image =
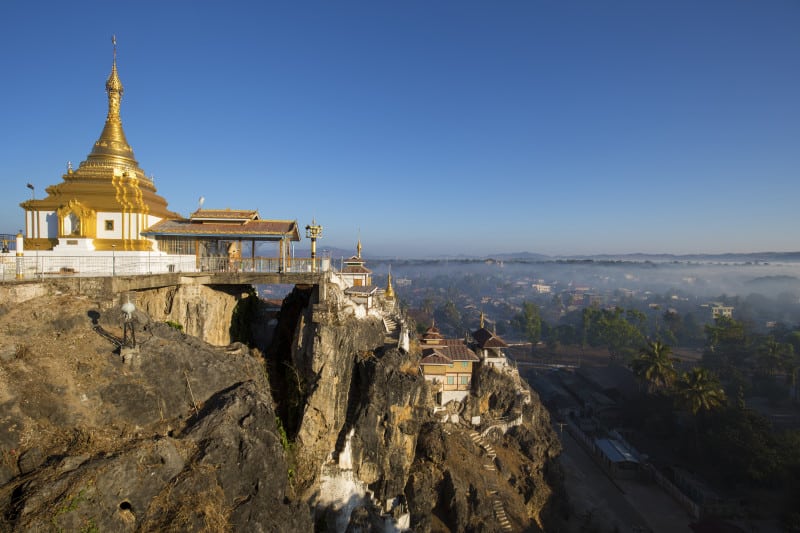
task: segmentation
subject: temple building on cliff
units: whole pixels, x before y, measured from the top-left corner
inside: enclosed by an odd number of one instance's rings
[[[356,249],[356,255],[344,260],[340,273],[340,277],[345,280],[348,287],[368,287],[372,285],[372,271],[365,266],[365,261],[362,257],[362,245],[359,237]]]
[[[122,258],[129,258],[127,272],[141,271],[145,266],[133,264],[137,257],[147,257],[146,272],[165,270],[193,270],[249,267],[280,271],[296,265],[309,270],[310,265],[294,260],[291,243],[301,240],[296,220],[263,220],[255,210],[202,209],[202,205],[187,219],[168,209],[167,201],[157,193],[154,183],[139,165],[123,131],[120,109],[124,89],[117,70],[116,43],[115,38],[111,72],[105,84],[108,101],[108,111],[104,127],[87,158],[75,170],[70,163],[61,183],[46,187],[46,198],[29,200],[20,204],[25,213],[24,249],[39,256],[70,257],[111,256],[117,269],[126,265]],[[278,248],[266,264],[256,265],[256,243],[273,242]],[[50,268],[78,272],[77,263],[65,260],[60,263],[51,263]],[[36,267],[38,273],[48,273],[43,262]]]
[[[108,100],[108,111],[104,127],[90,154],[75,170],[69,165],[61,183],[46,188],[47,196],[42,199],[32,199],[20,204],[25,211],[25,248],[44,251],[51,250],[61,255],[80,254],[96,251],[146,251],[154,249],[154,241],[142,236],[141,232],[163,219],[180,217],[168,209],[166,200],[158,195],[152,179],[148,178],[136,160],[124,133],[120,116],[120,106],[124,89],[117,71],[115,42],[111,72],[105,84]]]
[[[485,326],[485,316],[483,312],[480,313],[480,328],[472,333],[473,340],[472,347],[484,365],[499,368],[504,368],[508,366],[508,362],[505,352],[509,345],[494,332],[488,330]]]
[[[420,365],[424,378],[431,383],[435,402],[437,406],[443,406],[451,401],[461,401],[470,393],[472,382],[473,364],[480,362],[479,357],[474,353],[463,339],[446,339],[434,323],[423,335],[420,342],[422,353]]]

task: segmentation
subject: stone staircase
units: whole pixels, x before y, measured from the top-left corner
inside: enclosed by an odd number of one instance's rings
[[[495,516],[499,523],[502,531],[514,531],[508,519],[506,514],[501,500],[495,499],[492,504]]]
[[[490,488],[489,492],[493,497],[492,505],[495,516],[499,523],[502,531],[513,531],[513,528],[508,518],[504,508],[502,500],[497,496],[498,492],[497,487],[493,480],[493,477],[488,478]],[[469,436],[473,443],[482,448],[486,453],[489,460],[482,465],[484,470],[492,472],[496,472],[495,460],[497,456],[496,452],[491,444],[485,441],[481,434],[474,431],[470,431]]]
[[[388,314],[383,314],[383,322],[385,330],[384,343],[390,345],[397,346],[399,339],[400,332],[399,329],[400,329],[397,322],[392,316]]]

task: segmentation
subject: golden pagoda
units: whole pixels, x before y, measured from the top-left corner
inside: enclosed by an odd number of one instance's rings
[[[154,251],[154,241],[139,234],[160,220],[180,217],[167,209],[167,200],[157,194],[153,182],[140,167],[126,138],[120,116],[120,106],[124,89],[117,71],[116,39],[112,37],[113,57],[111,72],[105,84],[108,100],[108,111],[104,127],[90,154],[74,171],[70,163],[61,183],[45,188],[47,195],[44,199],[32,199],[20,204],[26,213],[25,247],[56,251],[60,253],[81,253],[115,249],[119,251]]]
[[[392,276],[390,270],[387,277],[387,286],[384,293],[384,297],[388,300],[395,300],[395,294],[392,283]]]

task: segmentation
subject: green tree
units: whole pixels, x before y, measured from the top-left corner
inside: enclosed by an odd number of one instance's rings
[[[645,341],[644,330],[646,326],[646,317],[643,313],[633,310],[626,311],[618,307],[612,310],[607,309],[585,308],[583,314],[583,329],[585,341],[592,346],[605,346],[613,358],[631,358]]]
[[[706,347],[703,354],[703,366],[710,369],[724,380],[730,380],[735,378],[747,368],[747,361],[752,351],[750,347],[750,339],[743,322],[725,317],[716,318],[714,325],[707,325],[705,329],[706,335]]]
[[[773,376],[780,371],[786,371],[791,368],[794,352],[794,347],[789,343],[777,342],[773,336],[768,336],[763,338],[757,350],[756,371],[762,375],[769,376]]]
[[[676,336],[681,344],[681,345],[701,347],[704,339],[704,328],[698,321],[694,314],[690,312],[685,314],[682,318],[682,323],[680,333],[676,333]]]
[[[522,311],[514,317],[514,323],[528,341],[534,346],[541,339],[542,327],[541,315],[538,306],[533,303],[525,301],[522,305]]]
[[[702,438],[705,461],[711,464],[731,482],[739,483],[775,485],[788,465],[786,460],[788,456],[785,452],[778,437],[768,419],[752,410],[731,407],[719,411],[707,419],[703,426],[705,431]]]
[[[670,389],[676,380],[677,373],[674,367],[674,361],[671,355],[671,347],[658,341],[652,341],[640,351],[638,356],[631,361],[630,367],[639,380],[646,384],[649,392],[654,393]]]
[[[694,415],[706,411],[711,411],[726,405],[726,396],[716,376],[706,368],[696,367],[689,372],[684,372],[676,382],[675,393],[679,404]]]

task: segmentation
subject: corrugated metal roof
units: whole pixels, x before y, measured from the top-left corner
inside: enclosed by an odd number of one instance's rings
[[[615,463],[628,462],[639,463],[638,458],[622,443],[615,439],[595,439],[595,444],[609,460]]]

